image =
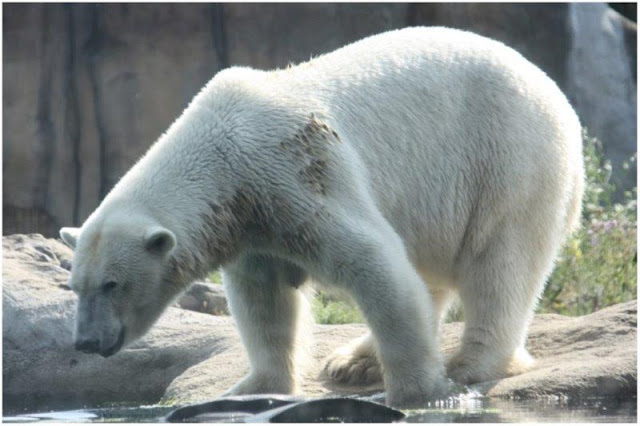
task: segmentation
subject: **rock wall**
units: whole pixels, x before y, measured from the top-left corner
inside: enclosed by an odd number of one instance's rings
[[[221,69],[231,65],[245,65],[268,69],[302,61],[371,34],[412,25],[444,25],[471,30],[507,43],[544,69],[566,91],[586,126],[604,141],[607,153],[614,161],[614,167],[636,150],[636,25],[602,4],[395,4],[3,4],[3,168],[3,234],[39,232],[52,237],[61,226],[81,224],[115,183],[173,121],[205,82]],[[635,186],[635,169],[624,182],[626,187]]]
[[[213,19],[220,14],[213,6],[202,4],[185,7],[169,4],[158,5],[36,4],[4,5],[4,127],[3,131],[4,201],[4,234],[20,231],[20,216],[48,215],[49,221],[37,230],[52,236],[61,224],[79,224],[88,216],[115,183],[177,116],[200,87],[225,64],[220,60],[212,35]]]
[[[590,133],[605,142],[605,154],[610,158],[615,169],[637,151],[636,141],[637,129],[637,78],[636,59],[637,29],[632,23],[621,18],[619,14],[604,4],[570,4],[570,25],[573,35],[568,59],[568,74],[570,78],[566,89],[583,123],[589,127]],[[633,169],[627,177],[619,176],[626,187],[634,186],[636,174]]]

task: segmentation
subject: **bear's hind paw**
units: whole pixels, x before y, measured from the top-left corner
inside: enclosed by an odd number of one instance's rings
[[[381,366],[376,357],[369,354],[356,354],[339,350],[330,355],[325,362],[324,371],[331,380],[336,383],[346,385],[371,385],[383,382]]]

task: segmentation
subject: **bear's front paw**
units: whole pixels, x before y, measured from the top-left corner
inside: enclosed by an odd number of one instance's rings
[[[249,374],[228,390],[221,395],[223,396],[246,395],[259,394],[293,394],[296,390],[295,382],[292,378],[268,374]]]
[[[375,355],[371,352],[365,353],[358,353],[353,351],[351,347],[345,347],[337,350],[326,359],[324,369],[329,378],[336,383],[348,385],[358,385],[362,386],[382,383],[383,379],[381,367]]]
[[[483,382],[488,380],[491,378],[491,374],[476,360],[467,359],[459,354],[450,359],[447,363],[447,374],[450,379],[459,384],[466,385]]]
[[[411,409],[426,408],[429,402],[445,398],[450,394],[452,383],[446,379],[442,373],[423,373],[413,372],[415,373],[404,380],[400,380],[390,377],[389,380],[386,401],[387,405],[397,408],[406,409]]]

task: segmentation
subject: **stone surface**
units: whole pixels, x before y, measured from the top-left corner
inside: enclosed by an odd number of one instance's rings
[[[72,347],[72,330],[76,298],[66,285],[70,273],[61,265],[71,258],[72,252],[59,241],[44,238],[40,235],[15,235],[3,238],[3,397],[5,408],[45,409],[49,407],[72,408],[109,402],[148,403],[196,403],[213,399],[248,372],[247,357],[230,317],[212,316],[171,307],[145,338],[109,359],[74,351]],[[583,317],[567,317],[556,315],[537,315],[533,322],[527,346],[537,360],[535,368],[527,373],[495,382],[476,385],[475,389],[488,396],[514,398],[536,398],[548,395],[613,397],[624,400],[635,397],[637,385],[636,356],[637,305],[634,301],[613,306]],[[321,371],[322,361],[332,350],[363,334],[367,328],[362,324],[316,325],[313,330],[315,344],[304,377],[302,393],[307,396],[334,396],[377,391],[382,387],[376,384],[366,389],[338,387],[326,381]],[[444,324],[441,344],[445,354],[450,354],[459,343],[462,323]]]
[[[532,324],[527,346],[531,353],[537,360],[534,368],[525,374],[492,382],[475,385],[471,388],[489,397],[524,398],[537,398],[547,396],[593,397],[609,397],[628,399],[635,397],[637,388],[636,347],[637,307],[635,301],[617,305],[583,317],[566,317],[558,315],[537,315]],[[191,402],[205,401],[222,392],[232,385],[248,371],[247,359],[239,341],[225,351],[217,353],[207,360],[190,368],[172,382],[165,394],[164,399]],[[327,381],[321,371],[322,360],[336,348],[365,333],[366,327],[360,323],[336,326],[316,325],[314,331],[313,361],[309,363],[302,389],[303,394],[309,396],[334,396],[383,390],[380,385],[363,388],[337,386]],[[443,325],[441,344],[445,355],[451,354],[459,344],[463,326],[460,322]]]
[[[219,13],[215,5],[201,4],[179,5],[174,4],[138,5],[114,4],[28,4],[7,6],[4,10],[3,32],[5,43],[3,85],[4,121],[15,123],[3,129],[3,186],[4,234],[19,232],[37,232],[56,237],[59,227],[82,223],[119,179],[175,119],[200,88],[223,66],[216,50],[217,39],[212,28]]]
[[[636,69],[637,47],[637,26],[603,3],[573,3],[568,6],[570,13],[570,27],[573,36],[568,58],[568,76],[567,93],[583,124],[588,127],[590,135],[603,141],[605,154],[612,162],[614,182],[625,188],[636,187],[636,168],[634,163],[628,172],[622,172],[622,164],[637,152],[637,73]]]
[[[548,73],[566,93],[591,133],[601,138],[618,177],[619,164],[636,150],[636,25],[602,4],[399,4],[8,4],[3,7],[3,217],[3,234],[38,232],[55,237],[60,226],[81,225],[107,192],[181,112],[191,98],[219,70],[234,64],[267,69],[282,67],[330,51],[368,35],[411,25],[443,25],[470,30],[507,43]],[[635,184],[633,167],[624,182],[627,189]]]
[[[146,337],[129,348],[107,359],[74,351],[72,342],[76,297],[67,287],[69,272],[60,265],[73,254],[63,243],[36,235],[14,235],[3,238],[3,400],[5,409],[28,408],[32,411],[45,410],[49,407],[76,408],[110,402],[151,403],[160,399],[169,383],[188,368],[205,360],[218,351],[223,351],[236,340],[233,326],[229,319],[172,308],[167,311]]]
[[[180,308],[213,315],[229,315],[229,309],[224,291],[222,285],[205,282],[196,282],[183,294],[175,305]]]
[[[612,306],[582,317],[570,317],[548,314],[536,315],[530,330],[527,346],[536,361],[534,368],[527,373],[495,382],[479,384],[476,388],[483,394],[493,397],[522,398],[535,398],[547,395],[555,395],[575,397],[604,397],[622,399],[628,399],[637,395],[637,301],[632,301]]]

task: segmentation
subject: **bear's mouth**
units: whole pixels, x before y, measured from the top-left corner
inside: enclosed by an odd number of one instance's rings
[[[122,347],[124,342],[125,336],[125,327],[123,326],[120,331],[117,341],[110,347],[105,350],[101,351],[99,353],[102,357],[106,358],[111,356],[117,353]]]

